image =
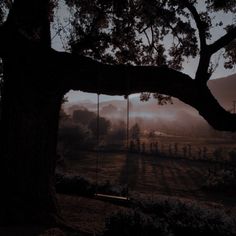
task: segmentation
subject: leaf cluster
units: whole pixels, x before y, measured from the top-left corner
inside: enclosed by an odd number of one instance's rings
[[[222,31],[227,27],[232,27],[233,23],[228,26],[223,24],[223,22],[215,20],[214,14],[221,13],[234,13],[236,9],[236,1],[210,0],[201,1],[193,0],[163,0],[159,1],[155,0],[123,0],[119,1],[111,0],[97,0],[93,1],[77,0],[65,0],[66,4],[70,7],[73,17],[72,23],[73,27],[70,37],[69,43],[71,51],[88,56],[103,62],[113,64],[122,64],[168,66],[177,70],[181,70],[183,66],[183,62],[189,57],[195,57],[200,54],[199,35],[199,25],[196,24],[196,17],[193,16],[191,9],[196,9],[197,16],[201,22],[201,35],[206,39],[211,40],[212,36],[211,29],[214,27],[221,27]],[[225,66],[230,69],[235,62],[231,60],[235,57],[235,53],[232,49],[234,45],[226,48],[225,57],[229,58],[230,62],[226,62]]]
[[[193,27],[189,19],[189,14],[178,1],[158,1],[150,0],[146,1],[142,0],[130,1],[126,0],[118,1],[99,0],[95,1],[86,1],[82,0],[78,1],[68,0],[66,2],[73,10],[73,30],[69,43],[73,52],[89,56],[97,60],[112,64],[157,65],[159,66],[166,65],[176,69],[181,69],[184,58],[190,56],[194,57],[198,54],[196,31]],[[166,46],[165,40],[169,41],[168,46]]]
[[[1,0],[0,3],[0,23],[1,25],[4,21],[6,17],[8,11],[11,5],[11,1],[7,0]]]

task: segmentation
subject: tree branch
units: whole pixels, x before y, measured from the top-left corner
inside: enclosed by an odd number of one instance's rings
[[[217,52],[219,50],[227,45],[235,39],[236,39],[236,27],[235,27],[231,29],[227,32],[227,33],[212,44],[210,45],[209,46],[210,53],[213,54]]]
[[[184,1],[183,2],[185,6],[189,11],[192,15],[197,27],[199,33],[200,47],[201,50],[205,48],[206,46],[206,40],[204,23],[202,21],[199,14],[198,13],[195,7],[190,3],[188,3],[190,2],[186,0]]]
[[[185,103],[197,109],[202,117],[207,120],[210,125],[216,129],[227,131],[236,131],[236,115],[230,113],[221,107],[220,105],[211,93],[207,86],[198,83],[187,75],[166,67],[142,66],[114,65],[106,65],[85,57],[66,53],[59,53],[54,51],[53,53],[55,58],[52,61],[56,62],[58,70],[58,76],[63,77],[64,84],[64,88],[85,91],[83,92],[100,93],[110,95],[124,95],[143,92],[156,92],[176,97]]]
[[[183,3],[185,7],[189,10],[192,15],[197,27],[199,35],[200,45],[200,57],[198,66],[195,77],[196,81],[197,81],[204,84],[209,80],[210,76],[210,75],[208,72],[208,70],[210,62],[211,55],[209,52],[208,46],[206,42],[206,33],[204,23],[201,19],[200,15],[198,14],[197,10],[188,0],[184,0]]]

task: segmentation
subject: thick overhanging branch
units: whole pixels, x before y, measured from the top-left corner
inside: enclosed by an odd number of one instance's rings
[[[206,119],[210,125],[219,130],[230,131],[236,131],[236,115],[228,112],[221,107],[206,85],[192,79],[187,75],[166,67],[142,66],[114,65],[106,65],[85,57],[74,54],[59,52],[36,43],[25,42],[24,38],[18,35],[14,44],[11,42],[6,51],[4,50],[5,57],[12,58],[19,58],[22,68],[25,66],[27,70],[31,70],[32,75],[36,73],[43,74],[39,77],[41,81],[30,80],[28,86],[32,85],[47,89],[54,90],[64,93],[71,89],[94,93],[98,93],[110,95],[125,95],[142,92],[156,92],[172,96],[177,98],[197,109],[202,117]],[[23,63],[26,59],[26,64]],[[15,45],[13,48],[9,47]]]
[[[230,113],[220,106],[206,85],[200,84],[185,74],[166,67],[142,66],[112,65],[106,65],[82,56],[78,56],[66,53],[60,53],[53,51],[55,59],[51,60],[57,63],[58,72],[58,76],[63,77],[64,84],[64,88],[84,91],[87,92],[111,95],[124,95],[148,91],[149,92],[156,92],[176,97],[182,101],[198,110],[200,115],[213,127],[218,130],[227,131],[236,131],[236,115]]]

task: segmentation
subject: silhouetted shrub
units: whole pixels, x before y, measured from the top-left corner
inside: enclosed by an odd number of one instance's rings
[[[213,156],[214,160],[218,161],[222,161],[223,159],[223,148],[219,147],[220,148],[217,148],[214,150],[212,154],[213,154]]]
[[[56,190],[58,193],[73,194],[77,194],[83,196],[91,196],[95,194],[96,187],[95,184],[92,183],[86,179],[80,176],[64,175],[57,173],[56,176]]]
[[[236,170],[232,169],[222,168],[224,169],[214,170],[209,170],[208,177],[207,175],[205,183],[203,186],[204,189],[225,192],[234,191],[235,193],[236,183]]]
[[[166,231],[167,224],[164,223],[166,222],[157,221],[153,221],[153,218],[139,211],[135,211],[131,212],[120,211],[113,215],[109,218],[106,221],[106,229],[104,233],[104,236],[155,236],[167,236],[166,232],[168,232],[168,228]]]
[[[59,143],[63,143],[64,149],[70,150],[70,152],[73,152],[73,150],[89,149],[93,148],[96,142],[96,141],[93,136],[91,130],[89,129],[85,126],[81,124],[75,124],[77,125],[71,124],[69,125],[61,125],[59,132],[58,139]]]
[[[56,184],[55,186],[58,193],[70,194],[74,194],[82,196],[92,196],[97,192],[105,194],[107,194],[119,196],[126,196],[127,194],[127,188],[122,186],[115,186],[113,185],[108,181],[102,183],[96,184],[83,177],[79,176],[57,173],[56,176]]]
[[[232,164],[236,165],[236,148],[232,149],[234,150],[229,151],[229,152],[228,155],[229,153],[230,160]]]
[[[229,235],[233,235],[233,224],[232,219],[223,212],[219,210],[201,207],[195,203],[188,201],[182,201],[177,199],[163,198],[157,198],[154,200],[144,200],[138,204],[143,212],[151,214],[154,214],[155,218],[160,219],[164,219],[165,222],[168,223],[173,235],[189,235],[191,232],[191,235],[211,235],[213,236],[220,235],[224,236]]]
[[[120,212],[113,215],[106,221],[106,231],[104,235],[110,235],[141,236],[145,235],[178,236],[197,236],[201,235],[216,236],[233,236],[235,232],[233,220],[222,211],[213,209],[200,207],[192,202],[184,202],[176,199],[162,198],[158,198],[154,200],[145,199],[141,201],[135,201],[134,205],[137,209],[134,213]]]

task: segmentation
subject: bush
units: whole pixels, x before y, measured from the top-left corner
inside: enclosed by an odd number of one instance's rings
[[[181,236],[187,235],[196,236],[202,235],[215,236],[235,236],[233,220],[223,212],[218,210],[200,207],[190,202],[184,202],[179,200],[166,198],[158,198],[151,201],[147,199],[134,202],[134,206],[138,209],[133,213],[121,212],[114,215],[109,218],[106,223],[106,231],[104,235],[128,235],[132,236],[153,235],[159,235],[168,236],[166,235]]]
[[[236,165],[236,148],[232,149],[234,150],[229,151],[229,154],[228,152],[230,159],[231,163],[234,165]]]
[[[60,129],[59,130],[58,140],[61,144],[62,142],[65,149],[66,148],[68,150],[77,150],[93,148],[96,142],[96,141],[93,137],[91,130],[89,129],[85,126],[81,124],[75,124],[77,125],[71,124],[67,124],[65,125],[61,125]]]
[[[236,185],[236,171],[233,169],[218,169],[220,170],[210,171],[209,172],[207,178],[206,176],[206,181],[204,185],[203,184],[203,188],[208,189],[206,190],[221,191],[219,192],[225,191],[229,192],[230,191],[235,191]]]
[[[159,219],[163,219],[169,226],[174,236],[175,235],[189,235],[191,232],[191,235],[208,235],[220,236],[233,235],[233,223],[231,218],[227,216],[224,212],[219,210],[201,207],[195,203],[188,201],[181,201],[177,199],[163,198],[158,198],[154,201],[146,200],[142,201],[140,205],[141,210],[150,214],[154,214],[155,218]]]
[[[153,218],[141,212],[137,211],[130,212],[120,211],[115,214],[106,220],[106,229],[104,233],[104,236],[155,236],[165,236],[170,235],[166,229],[167,225],[165,222],[161,221],[158,222],[153,220]]]
[[[114,186],[108,181],[96,185],[96,184],[83,177],[79,176],[57,173],[56,176],[56,184],[55,186],[58,193],[70,194],[74,194],[84,196],[92,196],[97,192],[105,194],[107,194],[119,196],[124,196],[127,194],[127,190],[125,187],[119,186]]]
[[[84,178],[80,176],[64,175],[57,173],[56,176],[56,185],[55,185],[57,193],[73,194],[77,194],[83,196],[93,196],[95,193],[96,188],[95,184],[92,183]]]

